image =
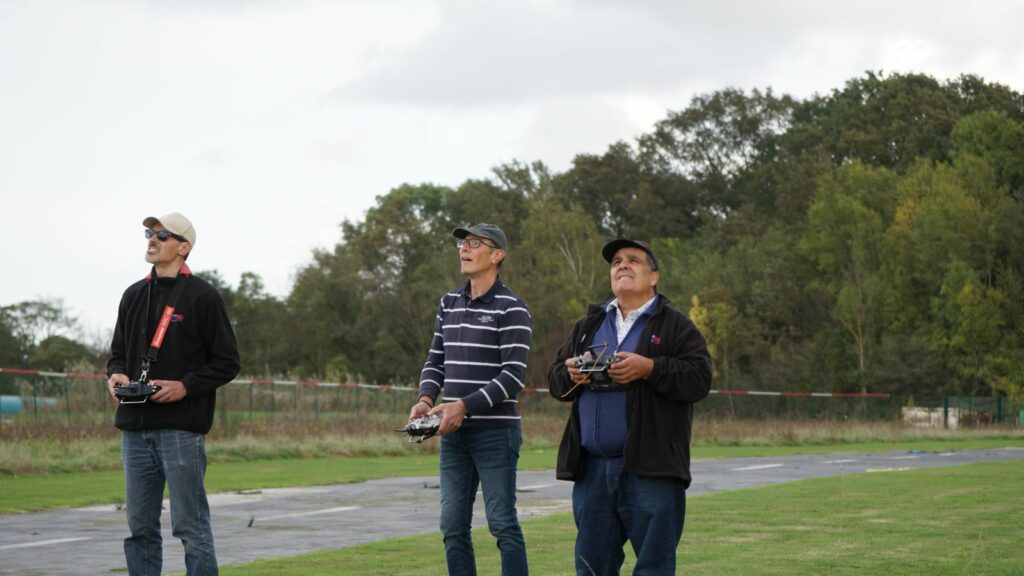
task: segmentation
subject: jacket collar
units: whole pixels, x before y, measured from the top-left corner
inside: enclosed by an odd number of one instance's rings
[[[192,273],[186,262],[185,262],[180,270],[179,274],[186,277],[191,277]],[[145,281],[150,282],[156,275],[155,267],[153,267],[149,273],[145,277]]]
[[[660,292],[655,295],[657,299],[645,313],[653,316],[659,313],[669,304],[670,299]],[[604,315],[608,306],[615,298],[614,297],[603,303],[599,304],[589,304],[586,316]]]

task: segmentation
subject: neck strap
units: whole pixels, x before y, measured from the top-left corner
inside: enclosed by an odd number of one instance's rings
[[[166,303],[160,320],[152,339],[148,350],[143,358],[141,380],[145,382],[147,379],[149,369],[151,364],[156,362],[159,350],[162,344],[170,325],[178,299],[183,291],[188,275],[179,273],[175,280],[174,286]],[[148,325],[148,310],[147,313],[146,311]],[[153,282],[157,281],[154,277]]]

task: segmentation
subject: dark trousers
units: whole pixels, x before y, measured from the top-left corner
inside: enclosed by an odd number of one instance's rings
[[[623,472],[623,458],[602,458],[589,455],[584,455],[585,461],[583,475],[576,479],[573,489],[573,511],[578,532],[576,543],[576,571],[579,576],[597,576],[618,575],[624,559],[623,545],[630,540],[637,560],[633,575],[674,575],[676,552],[683,531],[686,501],[684,484],[682,479],[643,477]]]

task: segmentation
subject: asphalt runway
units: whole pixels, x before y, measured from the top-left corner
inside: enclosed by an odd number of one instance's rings
[[[439,497],[437,476],[382,479],[355,484],[259,490],[210,495],[210,502],[219,563],[225,565],[356,545],[392,537],[437,532]],[[127,531],[124,511],[110,505],[27,514],[0,516],[0,574],[25,576],[46,575],[93,575],[125,572],[122,545]],[[692,462],[693,483],[687,494],[693,495],[815,478],[867,472],[893,472],[997,460],[1024,459],[1024,447],[940,453],[926,452],[851,453],[778,457],[699,460]],[[518,507],[521,520],[570,509],[571,483],[556,480],[552,470],[518,473]],[[184,571],[182,545],[170,535],[169,512],[163,514],[164,571]],[[473,526],[485,525],[481,498],[478,494]]]

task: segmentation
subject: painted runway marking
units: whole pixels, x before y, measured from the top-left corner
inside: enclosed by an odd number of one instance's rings
[[[527,486],[517,487],[517,491],[523,492],[530,491],[534,491],[550,487],[555,486],[555,484],[539,484]]]
[[[257,522],[263,522],[273,520],[288,518],[302,517],[342,512],[359,509],[359,506],[345,506],[339,507],[306,512],[287,514],[278,515],[254,519]]]
[[[917,459],[921,457],[918,455],[908,455],[906,456],[900,456],[890,457],[887,459],[894,460],[902,460]]]
[[[67,538],[46,540],[30,542],[25,543],[0,546],[0,551],[24,548],[36,547],[43,546],[81,541],[91,539],[86,537],[78,537],[76,538]]]
[[[841,459],[837,460],[823,461],[824,464],[837,464],[854,463],[858,461],[859,460],[853,459]]]
[[[772,464],[758,465],[745,467],[733,468],[732,471],[747,471],[777,468],[785,465],[780,463],[778,464]]]

